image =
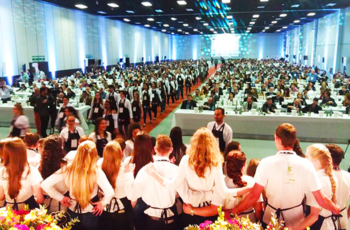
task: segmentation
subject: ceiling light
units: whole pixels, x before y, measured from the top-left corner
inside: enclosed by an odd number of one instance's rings
[[[169,25],[167,24],[163,24],[164,27],[169,27]]]
[[[234,16],[230,15],[225,18],[229,19],[233,19],[231,18]]]
[[[187,24],[183,24],[184,27],[190,26]]]
[[[74,6],[80,9],[84,9],[89,8],[85,5],[81,4],[78,4]]]
[[[108,14],[106,12],[102,11],[97,11],[97,13],[102,14]]]
[[[142,2],[141,4],[144,6],[149,7],[153,5],[149,2]]]
[[[301,5],[297,4],[295,4],[290,7],[294,8],[297,8]]]
[[[183,21],[178,21],[178,23],[183,24]]]
[[[259,14],[255,14],[254,16],[253,14],[253,18],[259,18]]]
[[[269,29],[271,27],[265,27],[265,29]]]
[[[193,29],[193,31],[198,31],[198,29]]]
[[[151,28],[157,29],[158,28],[154,26],[154,27]]]
[[[279,22],[275,21],[270,22],[273,24],[277,24]]]
[[[207,23],[202,24],[205,26],[206,26],[210,25]]]
[[[154,21],[154,19],[152,18],[147,18],[148,21]]]
[[[160,31],[165,32],[167,31],[164,29]]]
[[[191,12],[195,11],[194,10],[190,8],[187,8],[186,11]]]
[[[232,25],[233,25],[233,22],[230,22],[227,24]]]
[[[260,31],[263,33],[266,31],[264,30]]]
[[[146,27],[150,27],[150,25],[148,24],[143,25]]]
[[[140,25],[142,23],[138,22],[135,22],[135,24]]]
[[[310,17],[316,15],[316,13],[312,12],[310,13],[309,13],[306,15]]]
[[[259,6],[256,8],[260,9],[264,9],[266,7],[264,6]]]
[[[115,8],[119,7],[119,5],[115,3],[108,3],[107,5],[113,8]]]
[[[211,27],[210,31],[214,31],[213,27],[212,29]]]
[[[170,33],[173,35],[174,33],[175,32]]]
[[[136,13],[134,11],[130,10],[126,10],[126,12],[131,14]]]
[[[276,30],[276,32],[281,32],[281,30]]]
[[[268,2],[270,0],[260,0],[260,2]]]
[[[200,32],[200,34],[203,34],[203,32]]]
[[[285,26],[281,28],[286,29],[289,28],[287,27],[289,26]]]
[[[229,3],[232,1],[228,0],[222,0],[222,3],[226,3],[224,4]]]
[[[295,20],[294,23],[299,23],[301,21],[299,20]]]
[[[187,2],[185,1],[178,1],[176,2],[180,5],[187,5]]]
[[[307,18],[305,17],[303,17],[299,19],[301,19],[302,20]]]
[[[201,20],[201,17],[197,17],[194,19],[198,20]]]
[[[127,22],[130,22],[130,20],[126,18],[122,19]]]
[[[183,30],[179,29],[176,31],[180,32]]]
[[[255,23],[256,22],[251,22],[248,24],[254,25]]]
[[[177,18],[172,17],[171,20],[173,21],[177,20]]]
[[[246,28],[249,30],[250,30],[253,28],[251,27]]]
[[[217,32],[215,31],[212,33],[217,34]]]
[[[252,21],[256,21],[258,20],[254,18],[252,19],[250,20]]]
[[[280,14],[280,17],[286,17],[288,15],[286,14]]]
[[[185,32],[185,34],[189,34],[189,32]]]
[[[164,11],[160,9],[158,9],[154,10],[158,13],[162,13]]]
[[[325,6],[328,7],[332,7],[336,5],[336,3],[329,3]]]

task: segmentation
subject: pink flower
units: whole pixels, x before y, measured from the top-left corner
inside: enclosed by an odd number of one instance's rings
[[[12,211],[17,215],[25,215],[31,212],[28,211],[22,210],[17,211],[15,210],[14,210]]]
[[[46,226],[47,225],[42,224],[40,225],[38,225],[35,230],[44,230]]]
[[[19,230],[30,230],[30,228],[28,226],[24,225],[14,225],[13,227],[17,228]]]
[[[206,221],[205,222],[200,224],[199,226],[201,230],[205,230],[210,228],[207,228],[208,225],[212,224],[212,222],[208,220]]]

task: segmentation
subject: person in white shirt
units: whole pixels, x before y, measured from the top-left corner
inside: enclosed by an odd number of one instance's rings
[[[133,113],[130,101],[125,97],[125,93],[124,91],[120,91],[120,99],[118,102],[118,108],[117,112],[118,118],[118,129],[120,134],[125,138],[126,138],[126,134],[128,133],[128,129],[130,122],[130,121],[133,117]]]
[[[225,110],[221,108],[217,108],[214,113],[214,119],[215,121],[208,123],[207,128],[212,131],[213,135],[216,137],[217,143],[221,152],[225,152],[225,149],[232,139],[232,130],[230,126],[226,123],[224,122],[225,114]]]
[[[85,141],[79,145],[76,156],[71,164],[63,167],[49,177],[42,183],[42,187],[47,194],[54,199],[59,200],[61,204],[68,207],[68,213],[71,218],[78,218],[80,222],[74,224],[74,228],[78,229],[93,230],[99,229],[99,217],[102,213],[105,206],[109,203],[113,196],[114,192],[105,174],[97,165],[98,154],[95,143],[91,141]],[[69,192],[69,196],[65,196],[56,189],[55,185],[62,182],[64,182]],[[102,200],[99,199],[98,194],[99,187],[102,191],[104,195]]]
[[[3,103],[5,103],[11,100],[11,96],[10,93],[11,92],[13,91],[11,87],[7,86],[4,79],[2,77],[0,80],[0,97]]]
[[[292,225],[295,229],[299,229],[298,226],[304,220],[303,205],[303,201],[307,192],[310,191],[323,208],[331,210],[335,213],[339,213],[339,208],[327,197],[322,189],[322,185],[317,177],[316,171],[311,162],[296,155],[293,149],[296,139],[296,130],[294,126],[287,123],[283,123],[276,128],[275,135],[275,144],[278,151],[276,155],[268,157],[262,160],[258,167],[254,178],[256,182],[251,192],[234,208],[231,211],[233,215],[238,214],[250,207],[259,199],[262,192],[265,188],[266,193],[267,203],[262,221],[264,226],[269,223],[272,213],[276,212],[277,217],[283,219],[287,227]]]
[[[112,230],[118,226],[118,230],[133,230],[133,211],[130,200],[128,200],[125,190],[124,168],[122,167],[122,163],[123,153],[121,147],[117,141],[110,141],[106,146],[103,153],[103,158],[100,158],[97,164],[103,171],[112,186],[114,190],[114,195],[112,199],[106,208],[102,215],[102,219],[104,224],[103,229]]]
[[[51,135],[44,139],[43,146],[43,155],[46,156],[42,158],[38,169],[41,175],[44,180],[50,176],[62,167],[68,163],[63,160],[64,153],[62,147],[62,142],[61,138],[56,135]],[[46,194],[44,194],[44,204],[49,213],[64,210],[66,210],[66,207],[61,205],[59,200],[55,200]],[[63,194],[67,193],[67,187],[63,181],[55,185],[56,190]]]
[[[340,165],[343,159],[345,154],[343,150],[340,146],[333,144],[328,144],[326,146],[331,154],[333,166],[333,174],[337,181],[336,198],[337,205],[339,205],[341,211],[340,215],[342,215],[337,219],[338,225],[338,229],[345,230],[347,229],[348,223],[347,205],[349,200],[350,194],[350,173],[346,171],[340,169]]]
[[[69,98],[67,96],[63,96],[63,100],[62,98],[63,103],[61,107],[58,111],[58,112],[55,124],[59,129],[60,133],[62,130],[64,125],[65,125],[64,121],[66,117],[65,113],[65,109],[71,106],[70,104],[69,106]]]
[[[99,92],[95,92],[95,96],[93,100],[92,99],[91,108],[89,114],[88,119],[93,121],[94,124],[96,122],[94,121],[98,118],[103,116],[104,108],[104,102],[102,98],[100,93]]]
[[[38,134],[37,133],[27,132],[23,139],[27,147],[27,160],[30,165],[34,167],[37,167],[40,163],[41,159],[41,155],[37,152],[37,145],[40,138]]]
[[[61,131],[60,135],[59,135],[62,140],[65,152],[65,153],[69,153],[70,151],[75,150],[78,148],[78,144],[80,137],[81,137],[86,134],[84,134],[84,130],[80,127],[75,125],[75,116],[72,114],[71,114],[67,116],[67,126]]]
[[[107,130],[106,132],[107,127],[107,123],[106,119],[100,117],[96,119],[95,124],[95,130],[89,135],[90,139],[91,137],[94,143],[95,142],[98,153],[98,154],[101,158],[103,155],[103,150],[107,143],[112,140],[112,135]]]
[[[191,190],[207,192],[212,192],[215,186],[221,196],[225,199],[234,196],[240,196],[250,191],[253,184],[250,185],[244,188],[232,189],[228,189],[225,184],[222,167],[223,158],[216,143],[215,138],[209,130],[205,128],[199,128],[191,138],[191,143],[186,155],[182,159],[179,166],[179,169],[172,179],[162,177],[155,169],[153,164],[149,164],[146,170],[160,183],[169,189],[177,189],[182,183],[186,182]],[[187,226],[195,224],[199,224],[207,220],[215,221],[217,216],[215,215],[208,217],[197,216],[193,209],[190,214],[184,214],[181,221],[182,229]],[[207,197],[207,199],[200,203],[198,203],[198,198],[194,196],[183,197],[184,203],[189,204],[193,207],[209,206],[212,201],[212,197]]]
[[[306,155],[307,159],[311,161],[317,172],[318,179],[319,179],[322,185],[322,188],[325,193],[327,197],[331,198],[333,202],[336,202],[336,181],[333,175],[333,170],[331,154],[325,146],[321,144],[313,144],[308,147],[306,151]],[[306,197],[306,204],[311,207],[310,213],[305,219],[300,226],[302,228],[310,227],[311,230],[322,230],[337,229],[337,224],[335,220],[333,223],[332,213],[326,209],[322,209],[313,196],[309,191]]]
[[[14,116],[11,122],[10,131],[8,137],[19,137],[23,138],[29,129],[29,123],[28,119],[24,114],[24,112],[21,104],[20,103],[16,103],[13,108],[12,111],[14,115]]]
[[[3,146],[2,157],[5,166],[0,168],[0,200],[6,200],[6,206],[10,206],[15,210],[23,210],[26,204],[31,209],[37,208],[44,200],[43,194],[40,185],[42,178],[38,170],[27,163],[26,147],[23,141],[18,138],[11,138],[6,141]],[[35,201],[34,194],[36,198]]]
[[[144,128],[146,124],[147,112],[148,114],[150,119],[150,123],[152,123],[151,105],[152,103],[152,94],[150,90],[148,84],[144,84],[143,87],[143,92],[142,90],[141,95],[143,110],[143,116],[144,122],[143,126]]]
[[[124,158],[131,156],[134,149],[134,142],[137,135],[141,130],[141,126],[138,123],[134,123],[130,125],[127,136],[127,141],[125,142],[126,146],[124,152]]]

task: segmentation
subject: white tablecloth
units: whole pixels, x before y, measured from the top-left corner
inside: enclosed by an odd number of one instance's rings
[[[13,105],[4,104],[0,104],[0,126],[4,127],[5,126],[9,127],[13,117],[13,115],[12,111]],[[80,125],[84,130],[85,133],[88,133],[89,129],[87,124],[86,121],[86,113],[90,108],[90,106],[86,106],[77,107],[74,108],[78,111],[78,115],[80,120]],[[30,125],[30,127],[35,128],[35,126],[34,111],[32,106],[23,106],[24,112],[27,117],[28,117]]]
[[[229,111],[225,118],[225,122],[231,126],[233,133],[233,138],[262,139],[273,140],[276,127],[282,123],[288,122],[294,125],[297,129],[297,136],[302,141],[311,142],[334,143],[347,143],[347,140],[350,139],[350,118],[347,114],[337,118],[333,117],[320,117],[319,115],[315,114],[300,116],[295,116],[287,115],[282,113],[278,116],[273,114],[271,115],[252,115],[250,111],[239,115]],[[214,111],[204,111],[201,113],[196,113],[192,110],[177,110],[174,115],[172,123],[172,127],[177,126],[181,127],[184,135],[192,135],[194,131],[201,127],[206,127],[209,122],[214,120]]]

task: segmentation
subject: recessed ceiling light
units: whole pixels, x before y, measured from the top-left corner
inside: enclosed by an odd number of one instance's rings
[[[180,32],[183,30],[179,29],[176,31]]]
[[[180,5],[187,5],[187,2],[185,1],[178,1],[176,2]]]
[[[158,28],[154,26],[154,27],[151,28],[157,29]]]
[[[279,22],[275,21],[270,22],[273,24],[277,24]]]
[[[228,0],[222,0],[222,3],[226,3],[224,4],[229,3],[232,1]]]
[[[268,2],[270,0],[260,0],[260,2]]]
[[[115,8],[119,7],[119,5],[115,3],[108,3],[107,5],[113,8]]]
[[[305,17],[303,17],[299,19],[301,19],[302,20],[307,18]]]
[[[186,24],[183,24],[184,27],[188,27],[190,25]]]
[[[264,9],[266,7],[264,6],[259,6],[256,8],[260,9]]]
[[[166,30],[164,29],[160,30],[163,32],[166,32]]]
[[[102,11],[97,11],[97,13],[102,14],[108,14],[106,12]]]
[[[280,14],[280,17],[286,17],[288,15],[286,14]]]
[[[135,24],[140,25],[142,23],[138,22],[135,22]]]
[[[212,29],[211,27],[210,31],[214,31],[213,27]]]
[[[163,24],[164,27],[169,27],[169,25],[167,24]]]
[[[194,18],[197,20],[201,20],[203,18],[199,17]]]
[[[189,32],[185,32],[185,34],[189,34]]]
[[[306,15],[310,17],[316,15],[316,13],[312,12],[310,13],[309,13]]]
[[[328,7],[332,7],[336,5],[336,3],[329,3],[325,6]]]
[[[251,22],[248,24],[254,25],[255,23],[256,22]]]
[[[153,5],[149,2],[142,2],[141,4],[144,6],[149,7]]]
[[[130,22],[130,20],[126,18],[122,19],[127,22]]]
[[[182,24],[184,22],[182,21],[178,21],[179,24]]]
[[[210,25],[207,23],[202,24],[205,26],[206,26]]]
[[[259,18],[259,14],[255,14],[254,16],[253,14],[253,18]]]
[[[170,33],[173,35],[174,35],[174,32]]]
[[[253,28],[251,27],[246,28],[249,30],[250,30]]]
[[[186,8],[186,11],[191,12],[195,11],[194,10],[190,8]]]
[[[280,32],[282,30],[276,30],[276,32]]]
[[[294,8],[297,8],[301,5],[297,4],[295,4],[290,7]]]
[[[225,18],[230,19],[232,19],[233,16],[231,15],[229,15]]]
[[[198,29],[193,29],[193,31],[198,31]]]
[[[294,23],[299,23],[301,21],[299,20],[295,20]]]
[[[253,21],[254,21],[254,22],[258,20],[254,18],[250,20]]]
[[[78,4],[74,6],[80,9],[84,9],[89,8],[85,5],[81,4]]]
[[[131,14],[136,13],[134,11],[130,10],[126,10],[126,12]]]
[[[260,31],[263,33],[266,31],[264,30]]]
[[[269,29],[271,27],[265,27],[265,29]]]
[[[217,34],[217,32],[215,31],[212,33]]]
[[[150,27],[150,25],[148,24],[143,25],[146,27]]]
[[[154,10],[158,13],[162,13],[164,11],[160,9],[158,9]]]
[[[152,18],[147,18],[148,21],[154,21],[154,19]]]
[[[288,27],[289,26],[284,26],[283,29],[287,29]]]
[[[171,20],[176,21],[178,19],[173,17],[172,16]]]

